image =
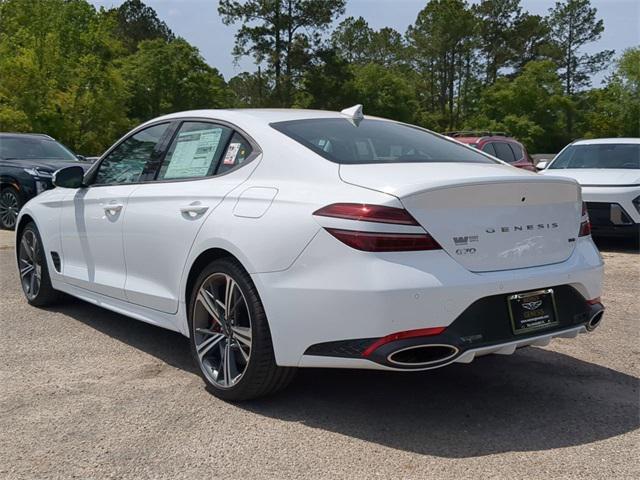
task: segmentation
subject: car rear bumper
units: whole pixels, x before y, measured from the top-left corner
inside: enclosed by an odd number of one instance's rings
[[[583,303],[600,296],[603,267],[602,260],[590,237],[578,239],[573,253],[566,261],[550,265],[495,272],[473,273],[463,267],[444,251],[408,252],[377,254],[356,251],[344,245],[321,229],[291,267],[284,271],[252,275],[268,316],[277,364],[284,366],[345,366],[361,368],[394,368],[374,359],[341,356],[311,355],[314,345],[346,341],[379,339],[395,332],[447,326],[448,333],[455,332],[454,323],[477,302],[491,297],[490,302],[468,320],[481,326],[480,330],[486,330],[504,314],[507,294],[551,287],[571,288]],[[458,351],[450,360],[458,358],[469,349],[490,347],[515,340],[503,330],[502,334],[485,336],[463,345],[454,343]],[[571,313],[570,323],[564,322],[557,328],[579,328],[581,323],[572,316],[582,312]],[[459,337],[472,336],[476,333],[468,329],[458,333]],[[508,323],[500,326],[508,329]]]

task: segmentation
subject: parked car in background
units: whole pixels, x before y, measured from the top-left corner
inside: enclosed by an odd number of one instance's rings
[[[581,184],[583,198],[586,203],[594,235],[611,236],[640,236],[640,138],[607,138],[576,141],[564,148],[550,163],[540,162],[538,166],[543,174],[575,179]]]
[[[483,151],[508,163],[516,167],[525,169],[531,171],[537,171],[534,162],[523,145],[515,139],[507,136],[503,132],[473,131],[460,131],[458,132],[447,132],[445,135]]]
[[[77,165],[84,165],[88,168],[91,164],[82,162],[83,157],[76,156],[68,149],[48,135],[38,134],[0,133],[0,228],[7,229],[14,229],[20,208],[31,198],[52,187],[52,176],[55,171],[66,166]]]
[[[363,115],[359,105],[339,112],[300,110],[202,110],[167,115],[142,124],[114,145],[87,173],[77,166],[59,170],[53,178],[57,188],[32,199],[20,212],[15,241],[21,284],[28,303],[44,307],[61,291],[115,311],[189,336],[193,358],[211,392],[227,400],[248,399],[276,392],[290,381],[296,367],[351,368],[404,371],[433,369],[494,353],[508,355],[525,345],[545,345],[555,337],[573,337],[598,327],[604,311],[600,299],[603,262],[590,236],[578,185],[574,180],[541,176],[513,168],[477,150],[421,128]]]

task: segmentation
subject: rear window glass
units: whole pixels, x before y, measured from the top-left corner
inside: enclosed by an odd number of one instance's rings
[[[364,119],[357,125],[346,119],[336,118],[324,118],[271,123],[272,127],[333,162],[344,164],[387,163],[420,163],[441,162],[494,163],[494,161],[474,150],[421,129],[388,121]]]

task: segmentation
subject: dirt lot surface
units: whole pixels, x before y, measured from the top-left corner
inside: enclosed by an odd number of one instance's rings
[[[640,478],[639,394],[640,258],[632,246],[613,241],[601,245],[607,266],[604,301],[608,309],[603,324],[593,334],[555,341],[548,347],[523,349],[511,356],[482,358],[469,365],[456,365],[432,372],[412,374],[316,370],[302,371],[288,390],[273,398],[236,405],[225,403],[208,394],[193,367],[186,338],[71,299],[48,311],[27,306],[19,287],[10,232],[0,232],[0,478],[191,478],[339,478],[407,478]]]

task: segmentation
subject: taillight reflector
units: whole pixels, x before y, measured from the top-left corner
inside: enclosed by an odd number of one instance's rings
[[[322,208],[314,212],[314,215],[321,216],[339,218],[352,220],[405,225],[419,226],[418,222],[404,209],[377,205],[350,203],[335,203]]]
[[[427,233],[418,234],[386,233],[356,231],[327,228],[325,229],[336,238],[352,248],[363,251],[374,252],[415,251],[432,250],[441,249],[441,246]]]
[[[580,226],[579,236],[581,237],[583,236],[587,236],[591,234],[591,227],[590,222],[587,218],[587,220],[583,221]]]
[[[394,333],[381,338],[370,345],[362,354],[362,356],[367,357],[377,349],[384,345],[394,341],[412,338],[438,335],[445,331],[446,327],[433,327],[431,328],[418,329]]]

